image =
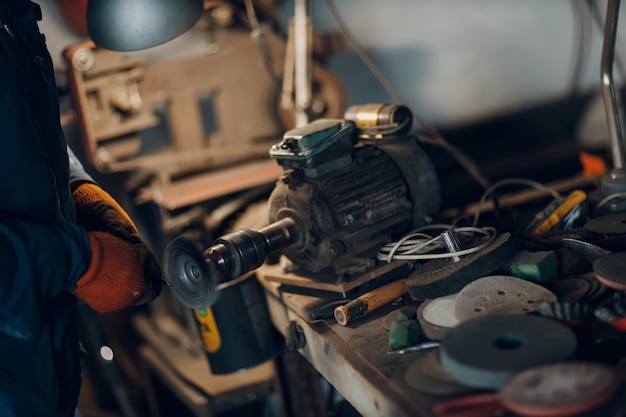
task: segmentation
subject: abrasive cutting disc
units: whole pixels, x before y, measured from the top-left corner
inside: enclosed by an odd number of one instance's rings
[[[557,298],[552,292],[540,285],[515,277],[503,275],[496,275],[481,278],[467,285],[458,293],[454,306],[454,313],[460,321],[496,313],[510,313],[523,314],[535,311],[534,303],[540,301],[554,302]]]
[[[475,390],[475,388],[462,384],[452,378],[442,370],[435,350],[419,357],[405,370],[405,380],[410,387],[421,392],[433,395],[453,395],[469,393]]]
[[[590,220],[584,224],[583,228],[587,231],[602,234],[622,234],[626,233],[626,213],[615,213],[597,217]]]
[[[432,340],[441,340],[445,335],[447,331],[460,323],[454,312],[454,305],[457,293],[446,296],[436,298],[431,300],[427,300],[421,304],[417,314],[420,324],[425,335]]]
[[[403,310],[411,313],[415,316],[417,313],[417,307],[411,306],[403,307],[396,309],[385,316],[381,321],[381,325],[385,330],[389,331],[394,320],[399,320],[400,314]]]
[[[598,258],[593,264],[593,269],[599,281],[603,284],[614,289],[621,290],[626,290],[626,252],[616,252]]]
[[[200,250],[192,240],[183,237],[179,237],[170,242],[165,249],[163,271],[165,278],[177,299],[190,308],[204,308],[214,304],[218,295],[217,286],[219,274],[216,267],[211,263],[205,260]]]
[[[586,411],[594,409],[607,402],[616,392],[620,385],[618,374],[611,368],[601,363],[575,361],[550,364],[529,368],[517,374],[504,384],[499,393],[499,398],[506,408],[524,416],[543,417],[561,417],[578,415]]]
[[[573,354],[577,347],[577,338],[574,332],[563,324],[554,320],[538,316],[511,314],[494,314],[468,320],[449,330],[441,342],[440,357],[443,369],[461,383],[479,388],[498,389],[510,377],[517,372],[532,366],[565,360]]]

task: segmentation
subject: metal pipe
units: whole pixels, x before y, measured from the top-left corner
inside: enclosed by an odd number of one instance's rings
[[[446,247],[450,253],[454,253],[459,252],[459,248],[458,243],[452,231],[450,229],[440,233]],[[456,255],[452,257],[453,262],[457,262],[460,261],[460,257]]]
[[[614,169],[621,170],[625,167],[624,148],[621,121],[622,112],[621,105],[621,100],[618,99],[615,88],[613,74],[613,68],[615,53],[615,45],[617,30],[620,0],[608,0],[606,19],[604,29],[604,36],[601,66],[601,84],[606,116],[608,127]]]
[[[311,78],[310,69],[310,63],[311,41],[309,32],[310,30],[310,21],[307,15],[307,0],[296,0],[294,18],[294,50],[295,72],[295,105],[296,127],[300,127],[306,125],[309,121],[307,112],[311,103],[311,95],[310,82]]]

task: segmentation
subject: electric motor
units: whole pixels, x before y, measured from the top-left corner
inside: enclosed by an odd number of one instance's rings
[[[376,136],[359,134],[352,120],[322,119],[286,132],[281,142],[271,146],[270,155],[285,169],[269,198],[268,209],[269,225],[261,230],[244,229],[222,236],[202,254],[189,254],[192,246],[177,238],[166,248],[164,272],[178,298],[192,308],[204,307],[215,301],[217,284],[236,278],[262,265],[270,253],[284,254],[300,271],[317,272],[326,271],[343,276],[366,271],[376,263],[376,252],[380,246],[422,224],[438,213],[441,203],[441,191],[436,171],[425,152],[418,145],[414,137],[405,134]]]
[[[424,222],[439,211],[441,201],[439,183],[434,169],[427,156],[411,136],[402,136],[389,139],[379,139],[365,143],[355,141],[355,126],[351,121],[320,120],[300,129],[295,129],[287,133],[282,142],[273,148],[271,154],[286,169],[269,198],[269,221],[274,222],[286,217],[292,218],[298,229],[299,240],[284,248],[283,252],[295,265],[309,271],[318,272],[330,267],[339,275],[363,271],[375,264],[375,253],[382,244]],[[319,142],[311,138],[320,131],[325,133]]]

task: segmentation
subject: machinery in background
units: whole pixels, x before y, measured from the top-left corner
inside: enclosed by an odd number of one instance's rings
[[[96,171],[94,177],[103,183],[112,182],[107,188],[120,199],[136,221],[155,253],[162,253],[164,245],[180,233],[207,240],[229,228],[229,222],[249,204],[267,195],[281,170],[268,156],[268,148],[288,129],[293,127],[295,109],[287,108],[285,96],[291,92],[280,83],[285,65],[286,40],[270,26],[263,26],[260,34],[243,5],[237,2],[209,2],[200,22],[176,46],[164,45],[147,51],[122,53],[96,47],[92,42],[70,45],[64,54],[76,117],[66,117],[64,128],[78,130],[73,148]],[[274,372],[271,365],[259,367],[242,377],[219,375],[250,367],[252,363],[233,364],[227,360],[209,369],[203,354],[219,344],[201,337],[194,321],[206,325],[210,321],[209,312],[189,309],[180,304],[165,287],[161,296],[148,307],[147,318],[142,314],[134,315],[133,325],[146,344],[141,350],[155,386],[163,384],[186,388],[180,392],[168,390],[182,401],[208,396],[212,413],[223,396],[226,409],[237,394],[245,403],[252,397],[265,395]],[[223,335],[225,341],[244,336],[240,346],[259,346],[245,340],[245,334],[267,336],[265,348],[258,350],[258,355],[241,353],[256,363],[277,347],[267,320],[260,333],[256,333],[265,308],[255,280],[242,277],[223,292],[225,299],[229,294],[244,305],[238,312],[243,317],[249,310],[255,322],[242,333]],[[312,117],[341,117],[345,107],[345,94],[341,84],[333,74],[315,60],[312,90]],[[256,5],[260,20],[267,15],[271,2]],[[154,395],[155,404],[169,396]],[[151,406],[152,415],[157,415],[159,406]]]

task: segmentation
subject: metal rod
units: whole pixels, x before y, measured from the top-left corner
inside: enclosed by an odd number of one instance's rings
[[[623,133],[622,135],[621,118],[622,114],[621,103],[617,96],[614,83],[613,68],[615,53],[615,46],[617,30],[620,0],[608,0],[606,19],[604,29],[604,38],[601,65],[601,81],[602,91],[609,134],[611,145],[611,150],[614,168],[620,170],[626,166],[624,154]]]
[[[309,122],[307,111],[310,106],[311,101],[310,78],[310,38],[309,34],[310,24],[307,14],[307,0],[296,0],[294,18],[294,50],[295,72],[295,116],[296,127],[300,127],[305,125]]]
[[[441,233],[442,238],[446,247],[450,253],[454,253],[459,252],[459,248],[458,243],[451,230],[447,230]],[[452,261],[456,262],[460,261],[460,257],[456,255],[452,257]]]

